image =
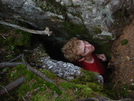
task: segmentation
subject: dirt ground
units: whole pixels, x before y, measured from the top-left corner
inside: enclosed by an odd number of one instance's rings
[[[131,23],[127,25],[120,30],[122,34],[116,39],[114,41],[112,44],[111,53],[111,65],[113,65],[114,71],[112,75],[112,80],[115,84],[115,88],[120,86],[121,83],[121,85],[123,84],[125,85],[126,84],[130,86],[134,86],[134,19],[133,19]],[[131,18],[134,18],[134,17],[132,14]],[[126,89],[125,86],[124,89]]]

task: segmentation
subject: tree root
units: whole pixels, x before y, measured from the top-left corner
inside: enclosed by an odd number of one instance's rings
[[[46,81],[54,84],[59,87],[54,81],[46,77],[46,75],[45,75],[41,72],[33,68],[27,63],[25,61],[25,64],[28,70],[29,70],[41,78]],[[58,89],[63,90],[61,88]]]
[[[25,81],[25,77],[20,77],[20,78],[9,84],[7,86],[3,87],[3,89],[0,90],[0,95],[3,95],[3,94],[8,93],[9,94],[8,92],[16,88],[17,87],[20,86]],[[1,86],[2,87],[2,86]]]
[[[5,67],[15,67],[16,65],[25,64],[22,62],[16,62],[18,63],[12,62],[4,62],[0,63],[0,69],[4,68]]]
[[[5,25],[18,29],[28,32],[34,34],[46,35],[50,36],[52,32],[51,30],[50,32],[48,27],[47,26],[45,30],[41,31],[37,30],[33,30],[26,28],[13,24],[0,20],[0,24]]]

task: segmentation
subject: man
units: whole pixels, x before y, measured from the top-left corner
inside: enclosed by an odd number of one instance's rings
[[[66,43],[62,49],[62,51],[64,54],[65,58],[67,58],[70,62],[74,62],[79,66],[88,71],[91,71],[96,72],[103,76],[105,79],[107,75],[107,72],[106,67],[102,64],[100,60],[105,61],[107,60],[106,56],[103,54],[95,54],[93,53],[95,49],[95,47],[93,45],[86,41],[77,39],[75,36],[74,38],[73,38]]]

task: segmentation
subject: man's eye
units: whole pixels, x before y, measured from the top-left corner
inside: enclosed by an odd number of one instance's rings
[[[86,52],[86,48],[85,47],[84,52]]]

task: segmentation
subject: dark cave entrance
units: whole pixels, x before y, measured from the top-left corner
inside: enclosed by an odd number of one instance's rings
[[[46,36],[42,35],[32,35],[32,42],[34,45],[35,42],[39,43],[38,42],[43,44],[45,49],[47,53],[51,58],[56,60],[65,62],[69,62],[64,56],[61,50],[61,48],[64,47],[58,44],[57,43],[54,39],[53,37],[53,41],[51,37],[52,36],[48,36],[44,35]],[[90,41],[90,43],[94,45],[96,47],[100,47],[100,45],[96,42],[94,42]],[[107,67],[108,66],[109,58],[108,61],[104,62],[101,61],[104,66]],[[75,65],[77,64],[72,63]],[[112,70],[109,71],[112,72]]]
[[[40,43],[42,43],[43,44],[46,51],[49,56],[53,59],[60,61],[69,62],[67,59],[66,60],[61,50],[62,48],[62,46],[58,44],[57,43],[54,39],[53,41],[50,36],[46,36],[45,34],[45,36],[41,35],[32,35],[32,41],[33,47],[35,42]]]

